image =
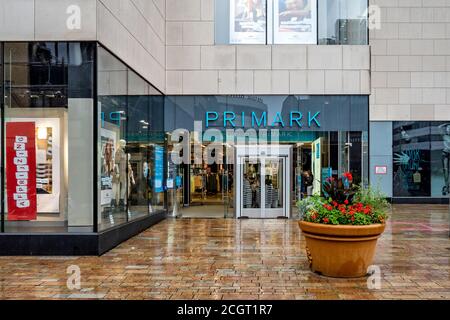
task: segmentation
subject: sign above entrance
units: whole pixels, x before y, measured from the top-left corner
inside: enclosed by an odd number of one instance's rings
[[[220,126],[233,128],[240,127],[265,128],[269,127],[274,128],[283,128],[287,127],[291,128],[296,127],[301,128],[306,127],[310,128],[314,126],[318,128],[321,128],[320,117],[321,111],[304,113],[297,111],[293,111],[288,114],[277,112],[273,117],[269,117],[268,112],[253,112],[249,113],[243,112],[239,113],[227,111],[220,114],[219,112],[213,111],[208,111],[205,115],[206,128],[213,126],[215,127]]]

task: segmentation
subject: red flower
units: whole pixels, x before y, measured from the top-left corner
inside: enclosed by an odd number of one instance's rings
[[[346,199],[344,202],[345,205],[348,205],[349,203],[348,199],[347,201]]]
[[[353,177],[351,173],[350,172],[346,172],[345,174],[344,172],[344,177],[348,179],[349,182],[352,182],[353,181]]]
[[[328,224],[329,223],[329,219],[328,218],[324,218],[323,221],[324,223]]]

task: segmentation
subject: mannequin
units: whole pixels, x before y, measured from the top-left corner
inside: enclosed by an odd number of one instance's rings
[[[440,126],[439,127],[441,134],[443,138],[444,148],[442,152],[442,161],[444,177],[444,186],[442,190],[442,194],[445,196],[449,194],[450,192],[450,123],[447,123]]]
[[[133,172],[130,160],[131,160],[131,154],[127,154],[128,162],[128,192],[127,196],[128,200],[130,198],[132,186],[134,186],[135,185],[134,172]]]
[[[127,179],[128,156],[125,152],[125,148],[127,143],[125,140],[120,140],[117,150],[115,154],[115,161],[113,183],[113,187],[114,201],[117,206],[117,200],[119,206],[122,207],[126,205],[126,199]]]

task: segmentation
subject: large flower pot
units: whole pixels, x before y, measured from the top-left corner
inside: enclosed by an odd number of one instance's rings
[[[299,225],[306,239],[306,248],[308,257],[312,271],[326,276],[347,278],[367,276],[368,267],[372,264],[376,248],[377,240],[385,230],[385,224],[377,224],[365,226],[357,226],[329,225],[300,221]]]

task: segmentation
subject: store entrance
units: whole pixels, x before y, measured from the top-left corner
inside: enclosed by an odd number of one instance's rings
[[[181,211],[182,218],[225,218],[234,216],[231,199],[232,199],[233,183],[233,166],[228,164],[202,164],[200,165],[190,165],[185,167],[186,173],[185,177],[187,181],[186,187],[188,191],[184,200],[184,205]]]
[[[233,205],[234,165],[231,163],[227,163],[227,153],[229,150],[225,144],[221,146],[215,145],[205,142],[198,144],[197,148],[201,148],[200,153],[203,157],[203,161],[199,163],[195,156],[196,152],[194,142],[194,135],[191,135],[191,142],[190,149],[191,161],[177,166],[176,170],[179,182],[180,188],[175,191],[169,190],[169,199],[174,198],[173,202],[176,206],[169,206],[172,215],[181,218],[233,218],[235,214]],[[208,153],[217,160],[213,161],[207,161]]]
[[[269,146],[241,147],[237,147],[237,164],[235,167],[237,183],[236,184],[236,218],[289,218],[291,210],[290,187],[291,153],[291,146],[280,146],[275,147]]]

